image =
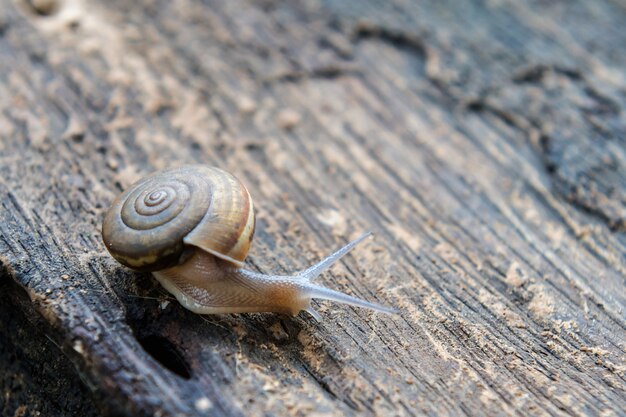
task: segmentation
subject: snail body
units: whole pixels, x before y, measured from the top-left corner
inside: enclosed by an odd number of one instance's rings
[[[244,269],[243,263],[250,248],[255,228],[255,219],[252,199],[243,184],[231,174],[217,168],[202,166],[188,166],[157,172],[139,181],[117,197],[107,212],[102,227],[102,239],[111,255],[122,264],[136,270],[150,271],[166,290],[173,294],[184,307],[199,314],[239,313],[250,312],[277,312],[295,315],[304,309],[320,320],[319,314],[311,307],[311,299],[316,298],[336,301],[388,313],[395,310],[359,299],[315,284],[313,280],[370,234],[366,233],[311,267],[292,276],[266,275]]]

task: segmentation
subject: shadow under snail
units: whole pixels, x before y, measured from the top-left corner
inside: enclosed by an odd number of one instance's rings
[[[205,314],[257,312],[277,312],[295,315],[304,309],[319,321],[321,316],[310,306],[313,298],[335,301],[387,313],[395,313],[396,310],[362,300],[316,284],[312,281],[370,234],[366,233],[316,264],[292,276],[267,275],[243,269],[243,263],[251,244],[255,228],[255,215],[251,197],[241,182],[232,175],[220,169],[206,166],[189,166],[157,172],[139,181],[117,197],[106,214],[102,228],[102,237],[107,249],[116,260],[126,266],[139,271],[150,271],[166,290],[173,294],[182,305],[195,313]]]

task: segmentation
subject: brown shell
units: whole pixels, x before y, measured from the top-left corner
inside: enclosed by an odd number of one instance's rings
[[[217,168],[204,166],[187,166],[181,168],[159,171],[137,182],[115,199],[105,217],[102,229],[103,240],[111,255],[122,264],[137,270],[154,271],[177,265],[185,247],[196,247],[239,266],[246,257],[254,234],[255,218],[252,200],[247,190],[240,181],[230,174]]]

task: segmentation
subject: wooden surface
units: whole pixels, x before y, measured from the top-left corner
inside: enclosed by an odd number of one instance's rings
[[[2,415],[264,415],[479,415],[626,415],[626,113],[626,3],[616,0],[556,2],[526,1],[351,1],[255,2],[163,1],[0,0],[0,374]],[[258,271],[284,273],[301,269],[368,229],[376,235],[320,279],[327,286],[402,309],[401,316],[391,317],[337,304],[318,303],[324,321],[270,314],[198,316],[183,309],[147,274],[134,273],[116,263],[105,251],[99,232],[104,212],[117,193],[152,170],[187,163],[214,164],[235,174],[248,186],[258,210],[257,234],[247,267]]]

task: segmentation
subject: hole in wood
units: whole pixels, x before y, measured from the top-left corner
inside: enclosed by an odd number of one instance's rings
[[[191,377],[190,369],[183,357],[172,343],[164,337],[156,335],[149,335],[149,336],[139,339],[138,340],[142,347],[158,362],[164,367],[185,379],[190,379]]]

